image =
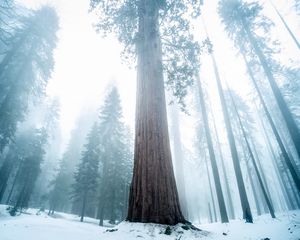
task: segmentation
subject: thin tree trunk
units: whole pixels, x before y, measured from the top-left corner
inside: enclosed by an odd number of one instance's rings
[[[239,124],[242,131],[243,137],[246,143],[250,158],[254,167],[254,169],[258,178],[259,183],[265,200],[269,210],[272,217],[272,218],[276,218],[275,217],[274,209],[268,195],[265,187],[260,173],[255,160],[251,147],[248,141],[247,136],[239,114],[234,100],[230,92],[229,92],[235,110],[236,116],[237,114]]]
[[[260,114],[259,117],[264,134],[264,136],[269,148],[268,148],[271,154],[272,158],[272,163],[276,173],[278,179],[281,187],[282,192],[286,202],[289,209],[290,210],[296,209],[295,208],[295,207],[290,194],[284,183],[284,179],[282,173],[279,169],[279,168],[276,155],[275,155],[273,147],[270,141],[269,135],[262,120]]]
[[[277,84],[275,80],[271,69],[267,61],[256,40],[247,26],[243,23],[244,28],[249,40],[250,44],[252,45],[255,52],[263,68],[268,80],[275,98],[284,119],[286,123],[287,127],[292,139],[299,157],[300,159],[300,132],[294,119],[292,114],[285,101]],[[300,183],[298,178],[296,185]],[[297,186],[299,190],[300,190],[300,186]],[[292,177],[295,178],[295,176]]]
[[[9,203],[10,200],[15,187],[15,185],[21,171],[21,164],[19,164],[17,172],[14,179],[13,183],[11,187],[11,189],[7,198],[6,203],[6,204],[10,204]]]
[[[88,192],[86,191],[85,191],[83,196],[83,200],[81,210],[81,215],[80,222],[84,222],[83,221],[85,214],[86,204],[87,196]]]
[[[1,183],[0,190],[0,204],[2,201],[2,199],[4,195],[7,185],[7,183]]]
[[[246,159],[245,158],[247,172],[249,177],[249,180],[253,194],[253,196],[257,212],[257,214],[259,217],[262,213],[260,205],[258,198],[258,194],[256,190],[255,184],[254,183],[252,174],[249,164],[248,160]],[[246,156],[244,157],[246,158]]]
[[[210,101],[209,102],[212,116],[212,120],[216,137],[218,149],[219,150],[221,163],[222,169],[224,175],[224,179],[226,190],[227,197],[229,206],[229,212],[231,219],[235,219],[235,215],[234,210],[232,198],[227,173],[224,162],[223,154],[219,138],[218,133],[216,126],[215,119]]]
[[[289,34],[295,43],[299,50],[300,50],[300,44],[298,40],[288,25],[285,20],[276,7],[271,0],[269,0],[269,1],[279,17],[284,25],[286,29],[289,33]]]
[[[110,200],[110,224],[115,224],[115,208],[114,210],[115,206],[115,191],[112,187],[112,196]]]
[[[297,159],[295,159],[290,149],[291,144],[288,143],[285,136],[283,129],[280,129],[279,127],[278,131],[281,135],[283,137],[281,137],[283,144],[285,147],[287,153],[289,157],[290,158],[294,168],[299,178],[300,176],[299,168],[296,162],[298,160],[299,162],[300,158]],[[295,157],[297,158],[297,156]]]
[[[134,154],[134,166],[132,182],[130,189],[128,214],[127,219],[132,222],[149,222],[174,225],[180,222],[186,222],[181,212],[172,163],[169,139],[166,108],[162,63],[162,54],[159,30],[158,15],[159,11],[157,4],[153,4],[152,1],[141,0],[138,11],[139,13],[139,39],[137,45],[138,59],[136,115],[135,147]]]
[[[214,219],[215,222],[217,222],[217,216],[215,202],[212,186],[211,180],[210,178],[210,174],[207,161],[206,157],[205,155],[205,160],[204,158],[206,168],[208,181],[210,193],[212,204]]]
[[[20,211],[22,210],[25,197],[27,189],[27,187],[28,175],[24,181],[23,185],[21,189],[22,189],[18,196],[16,203],[14,207],[15,211],[19,208],[21,208]]]
[[[220,213],[221,218],[221,222],[224,223],[229,222],[226,208],[223,193],[219,174],[216,160],[213,145],[212,139],[210,131],[205,103],[204,98],[203,92],[200,79],[197,79],[197,83],[198,87],[200,104],[201,108],[203,122],[205,130],[206,137],[209,153],[212,171],[214,179],[218,202]]]
[[[265,172],[261,163],[261,161],[258,154],[255,146],[253,142],[253,140],[248,140],[252,142],[251,143],[249,142],[250,145],[253,151],[254,157],[256,160],[257,166],[260,174],[263,181],[264,187],[265,185],[266,192],[273,207],[275,210],[274,202],[276,201],[272,201],[271,194],[270,192],[268,183]],[[262,197],[262,201],[266,210],[265,212],[268,212],[268,207],[265,201],[263,193],[259,195]],[[270,182],[272,182],[271,180]]]
[[[236,179],[238,187],[240,199],[241,204],[243,213],[243,219],[245,219],[247,223],[248,222],[252,223],[253,221],[252,215],[245,187],[241,169],[237,150],[233,133],[231,123],[229,116],[227,105],[224,94],[217,66],[214,55],[215,54],[211,53],[211,56],[217,84],[219,95],[220,100],[221,102],[225,124],[227,132],[228,142],[229,140],[230,147],[233,163]]]
[[[13,169],[13,167],[14,163],[10,160],[12,159],[6,159],[2,166],[0,170],[0,201],[1,203],[5,192],[5,191],[7,187],[7,183],[9,179],[9,177]]]
[[[263,107],[270,124],[273,132],[277,141],[284,158],[284,159],[289,170],[290,171],[298,191],[300,191],[300,180],[295,169],[294,168],[293,164],[290,159],[286,150],[279,134],[271,116],[263,98],[258,86],[254,77],[254,75],[248,62],[243,52],[241,52],[243,56],[249,75],[252,82],[258,94],[261,103]],[[300,141],[299,144],[300,146]]]
[[[128,188],[126,182],[124,185],[124,199],[123,201],[124,205],[122,211],[122,219],[123,221],[126,217],[127,208],[128,204]]]
[[[104,209],[105,211],[104,204],[102,204],[99,209],[99,226],[103,226],[104,214]]]
[[[261,215],[263,211],[262,210],[261,205],[259,199],[260,194],[259,193],[257,190],[256,184],[255,184],[251,167],[250,166],[246,149],[245,148],[244,144],[241,144],[242,153],[244,157],[246,165],[246,168],[250,184],[252,191],[255,204],[255,206],[257,210],[257,215]],[[242,143],[242,135],[241,131],[239,131],[238,134],[238,141]],[[239,130],[241,129],[237,129]],[[264,209],[264,206],[263,207]]]
[[[267,179],[266,178],[265,172],[262,165],[258,154],[255,146],[253,142],[254,141],[251,141],[252,145],[253,153],[254,155],[254,159],[258,160],[257,161],[257,166],[262,178],[263,182],[264,185],[267,193],[272,204],[272,202],[270,198],[271,195],[270,192]],[[249,141],[247,142],[249,142],[249,146],[251,145]]]
[[[299,195],[296,193],[293,181],[292,182],[291,176],[286,170],[285,173],[288,181],[288,183],[290,187],[290,189],[292,193],[293,199],[294,197],[294,202],[296,206],[296,208],[300,209],[298,208],[300,208]]]
[[[181,145],[182,145],[181,140],[181,135],[179,126],[180,126],[178,113],[177,106],[175,105],[174,104],[172,108],[171,106],[171,111],[172,123],[171,127],[173,134],[174,156],[175,164],[174,169],[175,167],[175,175],[176,183],[178,190],[179,198],[181,206],[181,207],[184,217],[188,218],[187,200],[186,197],[185,181],[184,172],[183,159],[184,161],[183,153]]]
[[[213,219],[211,209],[210,203],[208,201],[208,207],[209,219],[210,223],[213,223]]]

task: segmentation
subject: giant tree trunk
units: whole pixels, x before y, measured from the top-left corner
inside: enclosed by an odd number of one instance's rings
[[[257,41],[249,29],[245,24],[243,24],[245,31],[251,45],[252,45],[253,49],[259,60],[267,77],[278,106],[286,123],[289,132],[299,157],[300,159],[300,132],[295,121],[291,112],[287,105],[285,100],[282,95],[280,90],[274,78],[272,71],[264,54],[260,48],[260,47]]]
[[[209,126],[206,108],[205,104],[203,91],[202,88],[201,82],[198,78],[197,83],[198,87],[199,97],[201,108],[202,117],[205,130],[205,133],[208,147],[210,159],[211,166],[214,179],[217,196],[220,213],[222,223],[229,222],[226,208],[223,193],[217,164],[214,151],[212,139]]]
[[[243,57],[251,80],[258,94],[258,96],[262,105],[269,122],[278,144],[283,155],[283,157],[288,168],[291,174],[297,188],[299,192],[300,190],[300,180],[294,167],[294,165],[291,160],[282,141],[278,131],[271,116],[263,98],[259,88],[254,77],[254,75],[246,57],[242,51],[242,53]],[[300,144],[299,142],[299,146],[300,148]]]
[[[240,199],[241,204],[243,213],[243,218],[248,222],[252,223],[253,221],[251,210],[246,191],[242,173],[235,141],[233,132],[227,106],[219,74],[217,66],[214,55],[215,54],[211,53],[211,56],[217,84],[219,96],[221,102],[224,119],[227,132],[227,136],[230,146],[231,153],[236,179],[238,187]]]
[[[168,131],[164,86],[162,67],[162,56],[160,36],[159,34],[158,13],[157,5],[151,1],[141,0],[139,6],[139,30],[137,46],[138,59],[137,82],[136,123],[133,178],[130,189],[129,202],[129,206],[127,220],[134,222],[149,222],[172,225],[185,221],[181,211],[179,201],[175,180],[172,163]]]

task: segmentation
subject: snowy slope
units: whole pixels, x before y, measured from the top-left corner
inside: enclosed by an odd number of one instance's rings
[[[220,240],[224,239],[231,240],[259,240],[263,239],[280,240],[300,240],[300,211],[291,212],[279,214],[277,219],[273,220],[268,215],[262,216],[256,220],[254,224],[246,224],[241,220],[237,220],[233,221],[229,224],[220,224],[220,223],[200,225],[199,227],[205,231],[184,230],[180,225],[172,227],[172,235],[164,235],[166,226],[152,224],[130,223],[124,222],[113,228],[103,227],[97,226],[97,220],[88,218],[86,223],[80,223],[79,218],[73,215],[65,214],[58,214],[55,218],[49,217],[45,214],[36,215],[37,210],[30,209],[28,214],[22,214],[21,216],[11,217],[5,212],[5,205],[0,206],[0,240],[128,240],[133,239],[184,240],[193,240],[197,239],[210,240]],[[113,229],[117,231],[109,232]]]
[[[224,240],[222,239],[239,240],[260,240],[264,239],[277,240],[300,240],[300,211],[292,211],[284,213],[277,213],[277,218],[273,219],[268,215],[263,215],[257,218],[254,218],[254,224],[246,223],[241,220],[233,220],[228,224],[224,224],[218,223],[201,225],[200,227],[210,232],[213,238],[213,239]],[[224,232],[227,235],[223,235]]]

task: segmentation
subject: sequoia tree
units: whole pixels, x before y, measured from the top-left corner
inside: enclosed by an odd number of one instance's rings
[[[181,1],[177,0],[155,0],[151,1],[143,0],[118,1],[106,0],[91,0],[91,7],[99,13],[97,29],[105,33],[114,32],[125,47],[124,52],[137,57],[137,87],[136,110],[135,146],[134,155],[134,168],[129,197],[129,206],[127,220],[134,222],[151,222],[165,224],[176,224],[180,222],[185,222],[180,207],[172,163],[169,139],[164,88],[164,72],[167,77],[167,82],[173,91],[174,95],[178,97],[178,101],[183,105],[183,98],[186,94],[187,88],[192,82],[195,76],[197,67],[198,45],[194,41],[189,31],[190,27],[189,15],[196,16],[200,14],[200,1],[194,0]]]

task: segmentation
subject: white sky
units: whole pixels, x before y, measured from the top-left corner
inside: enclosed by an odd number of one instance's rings
[[[60,18],[60,30],[58,35],[59,39],[55,55],[55,68],[48,87],[48,95],[57,96],[61,99],[61,125],[65,142],[68,138],[70,130],[74,127],[76,119],[82,108],[90,107],[97,108],[102,105],[102,100],[108,83],[114,82],[118,85],[123,102],[123,110],[126,122],[134,127],[135,99],[135,89],[136,75],[134,69],[130,70],[127,66],[121,64],[120,55],[121,47],[115,39],[102,39],[100,34],[96,33],[92,26],[92,17],[88,12],[89,0],[18,0],[21,4],[31,8],[37,8],[41,5],[47,3],[56,7]],[[245,70],[241,60],[237,58],[236,51],[224,32],[216,11],[217,0],[213,1],[204,0],[203,14],[214,46],[216,58],[220,68],[220,74],[229,82],[230,86],[239,92],[243,97],[247,96],[249,88],[244,76]],[[295,58],[300,55],[269,3],[265,4],[267,14],[276,24],[275,33],[282,44],[284,54],[280,55],[284,61],[289,61],[289,58]],[[202,71],[202,77],[208,85],[210,95],[215,109],[216,118],[221,119],[215,82],[210,59],[204,56],[202,60],[203,64]],[[299,25],[295,13],[291,8],[293,0],[273,0],[292,28],[299,35]],[[199,26],[195,31],[200,39],[204,39],[203,29]],[[185,134],[189,135],[193,131],[187,122]]]
[[[92,16],[88,14],[89,0],[78,0],[74,1],[66,0],[18,0],[18,2],[28,7],[36,9],[43,4],[47,3],[53,6],[57,9],[60,20],[60,29],[58,35],[59,40],[55,52],[55,67],[47,91],[50,96],[59,96],[61,103],[61,122],[64,144],[68,140],[70,130],[73,128],[79,113],[84,108],[92,109],[99,108],[102,104],[106,89],[109,84],[115,83],[119,88],[122,99],[126,100],[123,105],[123,110],[126,122],[133,126],[135,103],[135,72],[123,64],[121,64],[120,56],[121,46],[114,38],[102,39],[100,34],[97,34],[92,26]]]

